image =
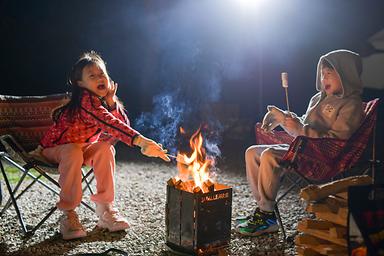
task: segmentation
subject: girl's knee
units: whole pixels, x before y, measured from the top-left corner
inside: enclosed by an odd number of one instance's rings
[[[115,155],[115,150],[114,146],[107,142],[98,142],[96,146],[95,144],[96,148],[95,153],[101,156],[106,157],[114,157]]]
[[[77,162],[83,163],[83,153],[82,149],[79,145],[75,144],[67,144],[65,145],[64,145],[62,150],[61,153],[61,161],[71,161],[72,163]]]

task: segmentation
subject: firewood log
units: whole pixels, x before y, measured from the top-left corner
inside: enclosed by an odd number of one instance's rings
[[[315,213],[317,219],[325,220],[333,223],[336,224],[340,225],[344,227],[347,227],[347,218],[344,218],[338,215],[338,213],[326,212],[319,212]]]
[[[342,227],[338,226],[340,227],[334,227],[330,228],[329,232],[330,236],[330,237],[335,238],[346,238],[347,229],[346,227]]]
[[[305,219],[300,221],[300,225],[304,228],[309,229],[320,229],[327,230],[335,226],[333,223],[325,221],[309,219]]]
[[[303,232],[306,234],[314,236],[321,239],[326,240],[335,244],[345,247],[347,247],[347,242],[345,238],[333,237],[330,234],[330,229],[321,229],[309,228],[307,227],[305,222],[301,221],[298,224],[297,229],[298,231]]]
[[[307,234],[299,234],[295,239],[296,248],[305,248],[309,249],[318,253],[317,255],[321,254],[322,255],[347,255],[347,248],[339,245],[333,244],[332,242],[321,239]],[[298,252],[302,249],[299,249]]]
[[[330,212],[337,213],[339,208],[339,205],[329,204],[325,202],[312,202],[307,205],[306,210],[308,212],[314,213],[321,212]]]
[[[343,208],[339,208],[338,213],[338,215],[342,218],[347,219],[348,217],[349,209],[346,207],[341,207]]]
[[[335,196],[343,199],[347,201],[348,199],[348,192],[340,192],[342,193],[337,193]]]
[[[301,198],[307,201],[317,201],[326,198],[328,195],[335,194],[347,191],[349,186],[361,185],[365,185],[372,184],[372,178],[366,175],[360,176],[355,176],[339,180],[321,185],[310,185],[302,189],[300,193]]]
[[[199,186],[198,186],[193,189],[193,193],[203,193],[203,192]]]
[[[300,256],[316,256],[321,255],[321,254],[317,252],[310,248],[302,247],[298,246],[300,247],[296,247],[297,254]]]
[[[175,188],[181,190],[182,190],[183,186],[183,181],[179,179],[180,180],[177,180],[174,184]]]
[[[171,178],[167,181],[167,184],[170,186],[175,186],[176,180],[176,179],[177,178],[173,177]]]
[[[348,203],[347,200],[344,199],[333,195],[329,195],[324,201],[329,205],[334,205],[338,207],[338,208],[343,207],[348,207]]]
[[[212,183],[211,180],[207,179],[209,180],[207,180],[204,182],[203,183],[204,191],[210,192],[214,192],[215,189],[213,181]]]
[[[295,237],[295,244],[298,245],[311,245],[315,246],[320,244],[323,243],[327,242],[327,241],[319,239],[315,237],[305,234],[300,234]]]

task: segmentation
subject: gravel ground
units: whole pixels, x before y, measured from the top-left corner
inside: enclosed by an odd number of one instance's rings
[[[129,255],[175,255],[165,247],[165,221],[166,181],[177,173],[175,164],[165,164],[158,161],[136,161],[124,162],[119,160],[117,164],[116,179],[116,205],[125,216],[130,220],[131,228],[126,232],[111,233],[95,228],[97,218],[83,207],[79,207],[78,211],[80,218],[88,233],[87,238],[71,241],[63,241],[58,231],[58,225],[59,213],[57,212],[29,239],[23,238],[16,216],[12,207],[1,217],[0,226],[0,255],[74,255],[82,253],[100,253],[112,247],[127,251]],[[227,255],[295,255],[294,245],[285,243],[281,232],[254,238],[241,237],[234,232],[235,223],[232,223],[231,240]],[[255,205],[253,200],[243,172],[223,169],[217,171],[217,181],[233,187],[233,194],[232,217],[251,212]],[[45,210],[52,206],[57,198],[54,194],[39,186],[35,186],[29,195],[20,199],[24,214],[28,222],[34,223]],[[280,205],[280,210],[289,236],[294,234],[297,221],[305,215],[302,202],[298,199],[297,191],[288,196]],[[89,199],[88,193],[84,198]]]

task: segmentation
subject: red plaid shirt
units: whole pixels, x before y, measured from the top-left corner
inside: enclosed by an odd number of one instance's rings
[[[44,148],[46,148],[69,143],[90,143],[99,141],[114,140],[119,140],[131,146],[135,136],[139,135],[138,132],[130,127],[130,123],[126,115],[122,109],[117,108],[113,110],[109,110],[103,106],[102,100],[94,94],[84,89],[81,101],[81,107],[78,115],[75,115],[72,122],[69,121],[67,112],[64,112],[60,117],[49,129],[43,137],[40,143]]]

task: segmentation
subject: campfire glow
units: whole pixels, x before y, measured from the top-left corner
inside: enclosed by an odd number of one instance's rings
[[[213,183],[209,175],[209,168],[214,165],[214,160],[208,157],[203,146],[203,138],[200,129],[192,135],[189,142],[192,152],[189,156],[186,154],[178,153],[177,157],[180,161],[177,162],[177,167],[179,171],[178,176],[173,180],[181,185],[181,189],[191,192],[199,192],[199,190],[206,192],[210,190],[214,189]],[[190,175],[193,179],[193,181],[188,181]],[[182,133],[186,133],[181,127],[180,132]]]

